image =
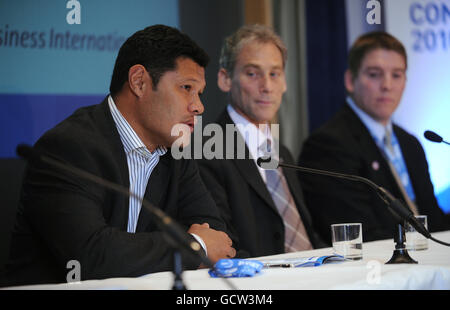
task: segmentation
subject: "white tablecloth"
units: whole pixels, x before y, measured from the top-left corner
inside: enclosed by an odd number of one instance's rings
[[[348,261],[336,264],[327,264],[316,267],[288,268],[276,268],[264,269],[258,276],[247,278],[236,278],[230,279],[237,289],[252,290],[330,290],[338,289],[347,290],[372,290],[385,289],[389,290],[406,289],[435,289],[450,290],[450,248],[429,240],[429,249],[422,251],[409,251],[410,256],[418,262],[418,264],[404,264],[388,265],[384,264],[391,258],[395,244],[391,239],[366,243],[363,244],[363,259],[359,261]],[[52,285],[39,285],[16,287],[6,289],[154,289],[164,290],[171,289],[173,281],[173,276],[171,272],[160,272],[137,278],[114,278],[103,280],[90,280],[77,283]],[[184,271],[183,280],[188,289],[197,290],[223,290],[229,288],[225,282],[221,279],[209,277],[208,270]],[[332,254],[332,248],[326,248],[317,250],[277,255],[264,258],[278,258],[319,256]],[[432,234],[434,237],[445,242],[450,242],[450,231]]]

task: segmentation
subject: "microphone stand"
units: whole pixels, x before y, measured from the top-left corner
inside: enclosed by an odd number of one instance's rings
[[[174,261],[173,265],[174,271],[173,269],[174,277],[174,282],[172,288],[172,290],[186,290],[186,288],[183,282],[182,277],[182,264],[181,253],[177,250],[175,248],[174,253]]]
[[[406,242],[404,225],[398,222],[397,226],[397,230],[395,236],[394,234],[395,247],[393,255],[389,261],[384,264],[418,264],[418,262],[411,258],[405,246],[405,240]]]
[[[406,239],[403,219],[408,219],[415,228],[427,238],[431,238],[430,233],[421,225],[417,221],[410,210],[404,207],[400,201],[392,196],[387,190],[377,185],[368,179],[358,176],[344,174],[309,168],[287,164],[282,163],[278,163],[278,166],[297,170],[303,172],[328,176],[365,183],[375,190],[379,196],[388,206],[391,213],[397,221],[396,231],[394,235],[395,249],[392,258],[385,264],[391,264],[406,263],[417,264],[417,262],[410,257],[404,243]],[[261,162],[268,162],[272,159],[267,159],[259,158],[257,162],[259,166]]]

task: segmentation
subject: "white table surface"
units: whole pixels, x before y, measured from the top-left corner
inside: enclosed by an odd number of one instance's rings
[[[418,264],[404,264],[388,265],[384,264],[392,257],[394,246],[393,239],[363,243],[363,259],[358,261],[348,261],[336,264],[327,264],[316,267],[286,268],[275,268],[265,269],[259,274],[253,277],[245,278],[234,278],[230,279],[237,289],[248,290],[377,290],[398,290],[411,289],[428,290],[432,289],[445,290],[450,290],[450,248],[429,240],[429,250],[417,251],[409,251],[410,256],[418,262]],[[75,290],[82,289],[119,290],[124,289],[141,290],[170,290],[173,282],[173,274],[169,272],[160,272],[137,278],[114,278],[102,280],[89,280],[76,283],[51,285],[36,285],[5,288],[6,289],[42,289]],[[187,288],[191,290],[225,290],[229,288],[225,282],[221,279],[210,277],[206,269],[183,272],[183,280]],[[319,256],[332,254],[332,248],[325,248],[316,250],[269,256],[264,258],[279,258]],[[450,231],[431,234],[436,238],[445,242],[450,243]]]

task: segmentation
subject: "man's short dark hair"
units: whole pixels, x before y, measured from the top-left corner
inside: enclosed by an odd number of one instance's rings
[[[397,52],[403,57],[405,61],[405,65],[407,66],[407,54],[404,45],[397,39],[393,36],[385,32],[380,31],[376,31],[365,34],[359,37],[353,44],[349,52],[348,61],[348,66],[353,78],[357,77],[361,64],[365,56],[370,52],[376,49],[383,49]]]
[[[121,90],[125,82],[127,82],[129,69],[134,65],[139,64],[143,65],[149,73],[152,80],[152,87],[156,89],[160,78],[166,72],[176,69],[176,60],[180,57],[186,57],[191,59],[202,67],[206,67],[209,61],[209,58],[205,51],[198,46],[190,37],[175,28],[163,25],[154,25],[146,28],[135,33],[127,39],[120,49],[115,63],[110,86],[110,92],[113,96]]]

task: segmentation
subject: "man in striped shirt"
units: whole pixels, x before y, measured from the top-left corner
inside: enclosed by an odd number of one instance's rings
[[[171,27],[156,25],[134,33],[122,46],[117,57],[110,88],[110,95],[99,105],[82,108],[42,136],[34,147],[41,152],[127,188],[160,208],[184,227],[192,239],[200,243],[210,259],[215,262],[221,258],[234,257],[236,253],[214,202],[201,180],[196,163],[192,160],[172,158],[169,149],[176,140],[183,144],[189,143],[189,135],[172,135],[172,128],[179,123],[192,131],[196,116],[204,111],[200,96],[205,87],[204,69],[209,59],[205,52],[186,35]],[[32,162],[27,172],[13,236],[6,285],[63,282],[67,280],[69,262],[79,261],[81,280],[115,277],[131,277],[172,269],[173,249],[158,227],[151,212],[143,207],[140,200],[126,197],[81,179],[40,162]],[[199,268],[200,262],[182,251],[182,261],[185,268]]]

